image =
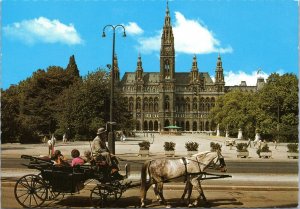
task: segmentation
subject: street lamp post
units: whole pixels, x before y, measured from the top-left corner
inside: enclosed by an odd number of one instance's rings
[[[111,153],[114,154],[115,154],[115,138],[113,132],[113,123],[114,125],[113,118],[113,107],[114,89],[114,65],[115,47],[115,30],[118,28],[123,28],[123,37],[126,37],[125,28],[124,26],[119,24],[119,25],[112,26],[114,25],[108,25],[104,26],[103,30],[102,37],[106,37],[105,30],[108,27],[112,28],[113,32],[113,36],[112,55],[112,59],[111,78],[111,85],[110,98],[111,96],[110,103],[110,122],[109,120],[110,127],[110,131],[108,141],[108,147]]]

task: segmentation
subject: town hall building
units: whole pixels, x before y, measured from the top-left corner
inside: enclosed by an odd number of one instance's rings
[[[115,56],[114,71],[114,77],[119,89],[123,95],[128,108],[136,122],[135,131],[156,131],[160,132],[165,130],[165,127],[172,126],[180,127],[180,131],[210,131],[215,130],[215,126],[209,117],[209,112],[215,105],[216,99],[220,96],[233,89],[240,88],[251,91],[256,91],[258,86],[248,86],[242,82],[242,85],[233,87],[225,86],[224,75],[221,56],[216,57],[215,76],[214,82],[207,72],[200,72],[197,65],[197,56],[191,57],[191,68],[190,72],[176,72],[175,67],[175,54],[174,39],[171,22],[169,9],[167,5],[161,41],[160,56],[160,68],[159,72],[143,72],[142,57],[138,55],[137,66],[135,72],[126,72],[121,80],[119,71],[117,58]]]

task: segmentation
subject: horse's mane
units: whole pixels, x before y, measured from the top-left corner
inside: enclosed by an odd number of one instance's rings
[[[198,157],[196,156],[201,157],[211,152],[209,151],[205,151],[197,153],[191,156],[194,157]]]

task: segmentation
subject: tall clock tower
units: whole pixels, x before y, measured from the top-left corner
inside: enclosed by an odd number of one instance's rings
[[[162,36],[161,37],[160,62],[160,93],[159,91],[160,96],[159,110],[160,119],[159,124],[160,122],[160,130],[169,125],[174,125],[175,123],[175,91],[175,59],[174,38],[171,23],[170,14],[169,10],[168,1],[167,3],[166,13],[165,17]]]
[[[175,59],[174,38],[171,23],[169,11],[168,2],[167,3],[166,14],[163,28],[163,32],[161,38],[160,60],[160,81],[168,80],[172,80],[174,79],[175,69]]]

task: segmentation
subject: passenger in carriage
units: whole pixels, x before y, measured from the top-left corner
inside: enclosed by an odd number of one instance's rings
[[[84,152],[84,160],[86,165],[91,165],[93,162],[92,154],[91,151],[87,150],[85,151]]]
[[[52,155],[51,159],[54,163],[54,165],[61,166],[70,166],[70,165],[61,153],[61,151],[59,150],[55,150],[54,154]]]
[[[109,166],[111,169],[111,174],[113,178],[118,179],[120,180],[124,178],[123,176],[119,174],[118,170],[118,161],[116,157],[110,154],[110,152],[105,142],[105,136],[106,130],[103,128],[99,128],[97,132],[97,136],[94,139],[92,143],[92,154],[96,162],[99,161],[105,160],[105,164]]]
[[[85,163],[84,158],[83,160],[80,156],[80,152],[76,149],[74,149],[71,151],[71,155],[73,159],[72,160],[71,165],[72,167],[78,165],[83,165]]]

